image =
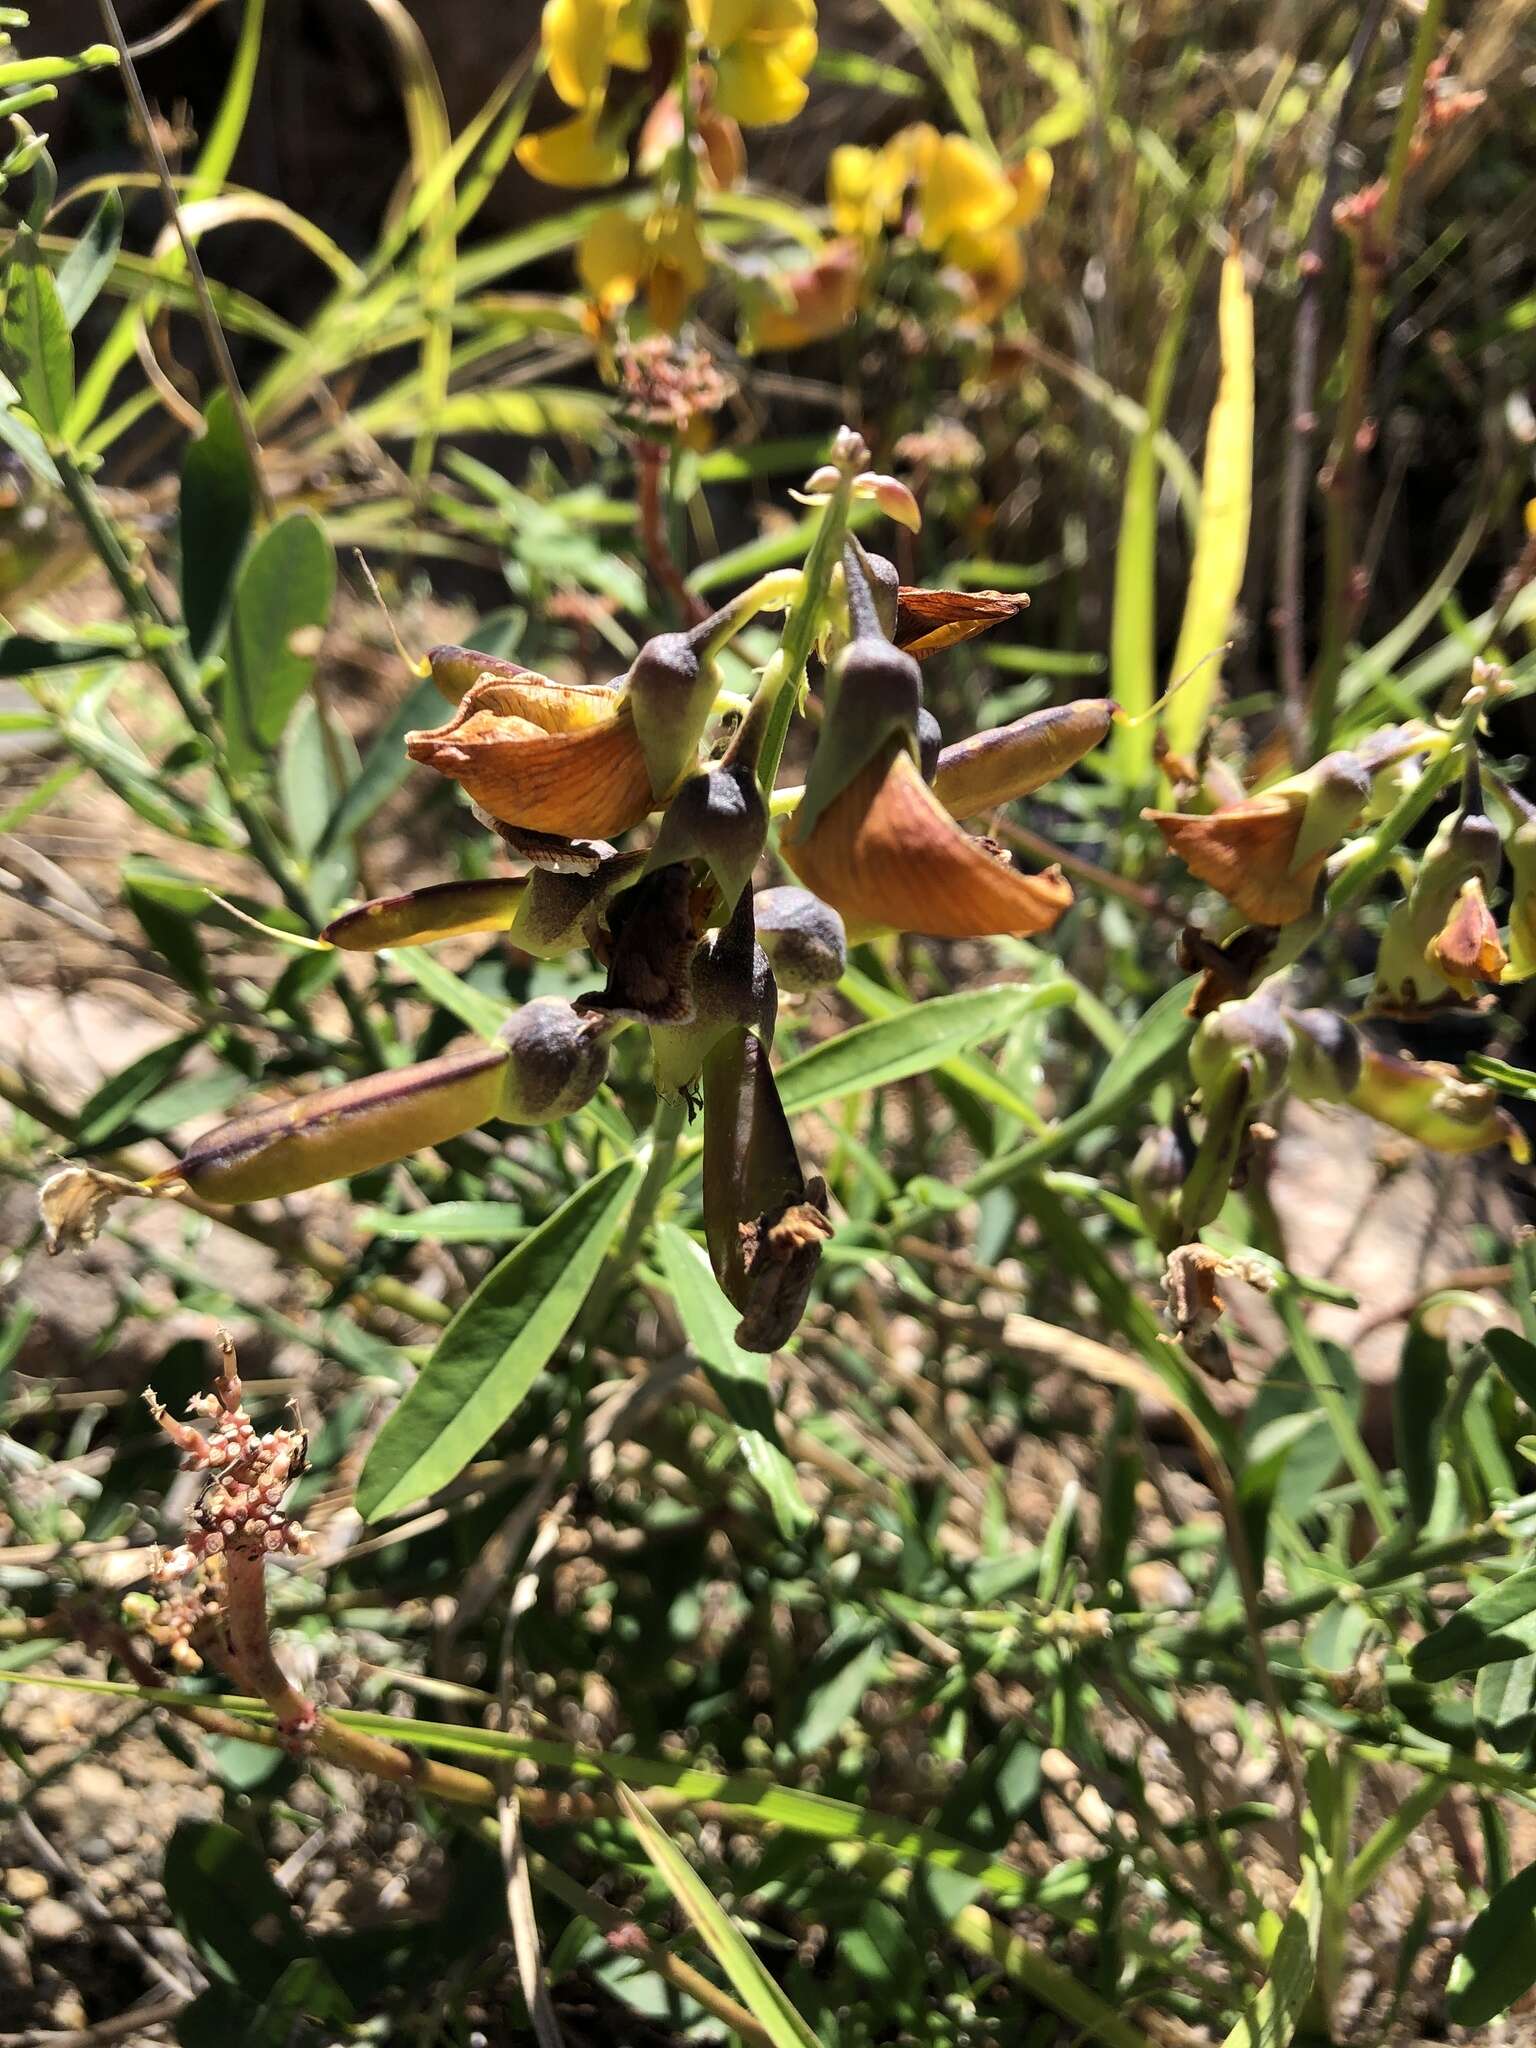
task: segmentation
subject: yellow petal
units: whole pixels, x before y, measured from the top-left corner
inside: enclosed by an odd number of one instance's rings
[[[804,76],[815,56],[815,33],[804,30],[790,43],[737,42],[721,53],[717,65],[717,81],[714,102],[718,110],[748,126],[780,125],[794,118],[805,105],[809,93]]]
[[[552,85],[563,101],[573,108],[585,108],[602,93],[608,62],[606,51],[612,8],[609,0],[546,0],[541,19],[541,39]]]
[[[1011,169],[1007,175],[1015,193],[1014,203],[1005,224],[1014,228],[1026,228],[1038,217],[1044,207],[1050,191],[1053,177],[1053,161],[1048,151],[1039,147],[1030,149],[1021,163]]]
[[[1017,199],[1012,184],[997,164],[969,138],[959,135],[941,136],[920,179],[921,245],[930,250],[939,250],[957,233],[981,234],[1002,224]]]
[[[996,935],[1026,936],[1050,928],[1071,902],[1072,890],[1056,869],[1032,876],[1017,869],[962,831],[924,782],[906,746],[899,742],[876,755],[821,813],[808,835],[798,838],[793,818],[781,841],[784,858],[803,884],[842,915],[851,936],[893,930],[950,938]]]
[[[827,198],[833,224],[840,236],[860,236],[878,231],[879,221],[870,219],[880,161],[874,151],[859,145],[843,144],[834,148],[829,157],[826,182]]]
[[[623,146],[599,134],[595,109],[535,135],[522,138],[515,148],[518,161],[529,174],[552,185],[580,188],[616,183],[627,171],[627,156]]]
[[[650,258],[643,226],[622,208],[614,207],[601,212],[579,241],[575,259],[577,273],[586,290],[605,312],[611,312],[634,301],[649,266]]]

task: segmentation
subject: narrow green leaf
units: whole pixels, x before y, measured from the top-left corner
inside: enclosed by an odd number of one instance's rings
[[[567,1333],[584,1300],[643,1169],[638,1159],[619,1160],[580,1189],[489,1274],[447,1327],[433,1355],[375,1443],[358,1483],[357,1506],[367,1520],[377,1520],[446,1485],[514,1412]]]
[[[443,700],[429,679],[408,694],[387,724],[377,733],[364,755],[359,773],[347,786],[325,823],[313,856],[317,865],[356,836],[405,779],[411,768],[404,749],[405,733],[432,724],[441,713]]]
[[[1473,1597],[1445,1623],[1412,1647],[1409,1660],[1414,1677],[1433,1683],[1492,1663],[1512,1661],[1536,1650],[1536,1567],[1530,1567]]]
[[[57,272],[56,283],[60,303],[70,330],[74,330],[96,299],[110,275],[120,247],[124,214],[121,196],[115,188],[104,193],[86,227]]]
[[[101,1146],[128,1122],[139,1105],[167,1084],[202,1037],[199,1032],[177,1036],[151,1048],[113,1075],[95,1091],[77,1115],[77,1142],[89,1151]]]
[[[803,1496],[793,1464],[778,1445],[777,1423],[768,1388],[768,1359],[762,1354],[745,1352],[734,1341],[733,1328],[739,1317],[720,1290],[703,1249],[675,1224],[664,1222],[657,1228],[656,1243],[660,1264],[688,1338],[738,1435],[744,1461],[767,1498],[781,1534],[792,1540],[815,1519]]]
[[[1472,1923],[1453,1967],[1449,1984],[1449,2016],[1459,2027],[1483,2027],[1503,2013],[1536,1982],[1536,1866],[1533,1862],[1498,1889]]]
[[[513,1013],[513,1006],[473,988],[423,947],[390,948],[380,955],[402,969],[432,1002],[484,1037],[492,1040]]]
[[[235,588],[227,654],[228,672],[219,689],[219,706],[232,758],[248,761],[275,748],[292,713],[310,683],[324,628],[329,618],[335,585],[335,553],[318,519],[306,509],[288,515],[268,530],[245,563]]]
[[[1315,1869],[1309,1864],[1286,1916],[1266,1978],[1250,2009],[1225,2038],[1224,2048],[1284,2048],[1292,2039],[1312,1989],[1322,1922],[1322,1902]]]
[[[44,436],[60,436],[74,395],[74,354],[69,327],[54,276],[42,260],[34,235],[26,228],[17,235],[0,330],[8,370],[24,407]]]
[[[99,661],[120,659],[129,650],[124,646],[80,638],[45,639],[25,634],[9,634],[0,639],[0,678],[12,678],[57,668],[77,666]]]
[[[1485,1331],[1483,1342],[1496,1367],[1527,1406],[1536,1411],[1536,1347],[1528,1339],[1514,1331],[1500,1327]]]
[[[644,1805],[634,1794],[621,1785],[617,1794],[644,1851],[742,1999],[777,2048],[818,2048],[817,2040],[708,1887]]]
[[[310,1945],[290,1900],[270,1875],[263,1859],[242,1832],[221,1822],[189,1819],[179,1822],[166,1848],[163,1871],[166,1902],[175,1921],[205,1966],[216,1976],[242,1986],[254,1999],[266,1995],[288,1965],[311,1955]]]
[[[863,1024],[788,1061],[777,1074],[785,1114],[794,1115],[849,1094],[873,1090],[940,1065],[978,1042],[1003,1035],[1025,1015],[1063,1000],[1056,984],[1005,985],[940,996],[904,1009],[897,1015]]]
[[[200,661],[219,644],[229,612],[236,575],[247,545],[255,508],[255,489],[244,439],[226,394],[219,391],[207,406],[204,435],[189,445],[183,465],[179,517],[182,610],[191,653]]]
[[[1394,1443],[1414,1524],[1422,1528],[1433,1506],[1440,1454],[1441,1422],[1450,1382],[1451,1362],[1447,1340],[1426,1328],[1420,1316],[1413,1317],[1402,1349],[1393,1395]]]
[[[396,1214],[370,1207],[358,1211],[356,1221],[361,1230],[398,1242],[463,1243],[497,1243],[527,1236],[529,1227],[514,1204],[465,1200],[433,1204],[419,1211]]]

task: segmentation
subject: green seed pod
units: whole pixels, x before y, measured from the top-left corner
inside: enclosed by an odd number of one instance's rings
[[[175,1167],[159,1179],[182,1182],[203,1199],[223,1203],[241,1203],[277,1197],[367,1171],[458,1135],[500,1115],[507,1055],[501,1047],[479,1047],[402,1069],[388,1071],[238,1117],[197,1140]]]
[[[843,920],[836,910],[802,887],[787,885],[760,891],[754,899],[757,933],[779,987],[787,993],[806,993],[837,984],[847,969],[847,940]]]
[[[540,997],[522,1006],[498,1033],[499,1042],[506,1052],[500,1104],[494,1113],[504,1121],[527,1125],[552,1123],[584,1107],[597,1092],[606,1077],[613,1026],[607,1019],[583,1015],[561,997]]]
[[[1347,1099],[1360,1081],[1364,1053],[1359,1033],[1347,1019],[1322,1007],[1284,1011],[1292,1042],[1289,1083],[1301,1099],[1338,1103]]]
[[[696,762],[699,745],[715,701],[716,681],[712,664],[702,659],[689,634],[669,633],[653,637],[640,648],[622,684],[653,791],[658,801],[667,798]]]
[[[1177,1222],[1180,1196],[1189,1167],[1188,1148],[1173,1127],[1160,1126],[1149,1133],[1133,1157],[1127,1176],[1130,1190],[1153,1242],[1166,1251],[1179,1241]]]
[[[527,878],[491,878],[430,885],[366,902],[340,915],[324,927],[320,937],[341,950],[367,952],[407,944],[428,944],[447,937],[508,930],[518,914],[528,888]]]
[[[1202,1019],[1190,1047],[1189,1061],[1192,1074],[1204,1094],[1214,1097],[1240,1066],[1246,1064],[1250,1082],[1250,1100],[1256,1104],[1274,1094],[1285,1082],[1292,1046],[1280,1008],[1274,1000],[1262,994],[1222,1005]]]

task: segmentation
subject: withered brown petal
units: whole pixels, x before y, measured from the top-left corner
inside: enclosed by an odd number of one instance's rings
[[[992,591],[967,592],[929,589],[903,585],[898,589],[895,644],[921,661],[973,638],[1019,615],[1028,605],[1029,597]]]
[[[676,1025],[691,1022],[695,1012],[690,966],[700,937],[692,918],[692,885],[687,863],[678,863],[654,872],[618,897],[608,913],[613,940],[606,987],[578,998],[578,1008],[644,1022]]]
[[[1285,799],[1260,796],[1245,799],[1209,814],[1182,814],[1147,810],[1142,815],[1157,826],[1167,844],[1196,878],[1216,889],[1252,923],[1279,927],[1305,916],[1312,906],[1316,884],[1328,856],[1327,848],[1293,871],[1291,866],[1302,822],[1303,806]]]

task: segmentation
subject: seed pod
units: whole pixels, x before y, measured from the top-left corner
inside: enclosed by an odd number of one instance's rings
[[[527,878],[491,878],[435,884],[366,902],[340,915],[324,927],[320,937],[341,950],[367,952],[406,944],[429,944],[446,937],[509,930],[528,889]]]
[[[1110,699],[1083,699],[1031,713],[1003,727],[979,734],[942,749],[933,781],[935,794],[952,816],[962,820],[989,811],[1032,792],[1058,777],[1104,740],[1110,730],[1117,707]]]
[[[1283,1012],[1291,1037],[1291,1054],[1288,1078],[1293,1091],[1302,1099],[1338,1103],[1346,1100],[1360,1081],[1364,1053],[1359,1033],[1346,1018],[1320,1007]]]
[[[854,547],[859,564],[864,572],[880,629],[887,639],[896,641],[900,586],[900,576],[895,563],[883,555],[866,550],[856,541]]]
[[[712,1266],[724,1292],[742,1314],[734,1339],[746,1350],[772,1352],[788,1341],[803,1314],[825,1239],[831,1235],[824,1181],[804,1178],[772,1074],[766,1047],[752,1030],[737,1025],[726,1031],[711,1051],[703,1069],[704,1121],[703,1191],[706,1234]]]
[[[1179,1240],[1178,1215],[1179,1201],[1191,1158],[1187,1135],[1169,1126],[1161,1126],[1148,1133],[1133,1158],[1128,1173],[1129,1187],[1151,1238],[1162,1250],[1170,1250]]]
[[[923,780],[931,786],[934,782],[942,756],[943,748],[942,730],[935,715],[925,707],[919,710],[916,731],[919,769]]]
[[[176,1166],[156,1178],[163,1183],[183,1182],[203,1199],[223,1203],[241,1203],[277,1197],[370,1170],[460,1134],[500,1115],[507,1055],[502,1047],[483,1047],[443,1056],[413,1067],[385,1072],[239,1117],[197,1140]]]
[[[1360,1080],[1349,1096],[1350,1103],[1372,1118],[1437,1151],[1453,1154],[1470,1153],[1504,1143],[1517,1163],[1527,1163],[1531,1146],[1515,1119],[1498,1106],[1497,1091],[1489,1085],[1465,1081],[1455,1068],[1441,1062],[1419,1062],[1366,1048]]]
[[[591,1101],[607,1075],[612,1027],[605,1019],[582,1015],[562,997],[542,997],[523,1005],[497,1034],[507,1055],[501,1097],[495,1115],[506,1121],[521,1124],[548,1124],[571,1114]]]
[[[699,745],[714,703],[716,683],[713,665],[702,658],[690,634],[670,633],[654,636],[641,647],[622,683],[655,799],[665,800],[696,763]]]
[[[1478,985],[1498,982],[1508,962],[1485,896],[1496,880],[1502,860],[1502,841],[1497,826],[1485,812],[1476,754],[1469,754],[1460,807],[1442,822],[1425,851],[1408,898],[1394,909],[1384,931],[1370,1007],[1381,1013],[1410,1014],[1458,996],[1465,1000],[1476,993]]]
[[[1245,1066],[1250,1079],[1250,1100],[1256,1105],[1277,1092],[1286,1079],[1292,1044],[1279,1005],[1269,996],[1258,995],[1242,1001],[1225,1003],[1202,1019],[1191,1044],[1189,1058],[1191,1073],[1204,1094],[1214,1097],[1238,1068]]]
[[[804,888],[786,885],[758,892],[754,899],[757,933],[779,987],[789,993],[806,993],[838,983],[847,968],[847,943],[845,927],[837,911]]]

